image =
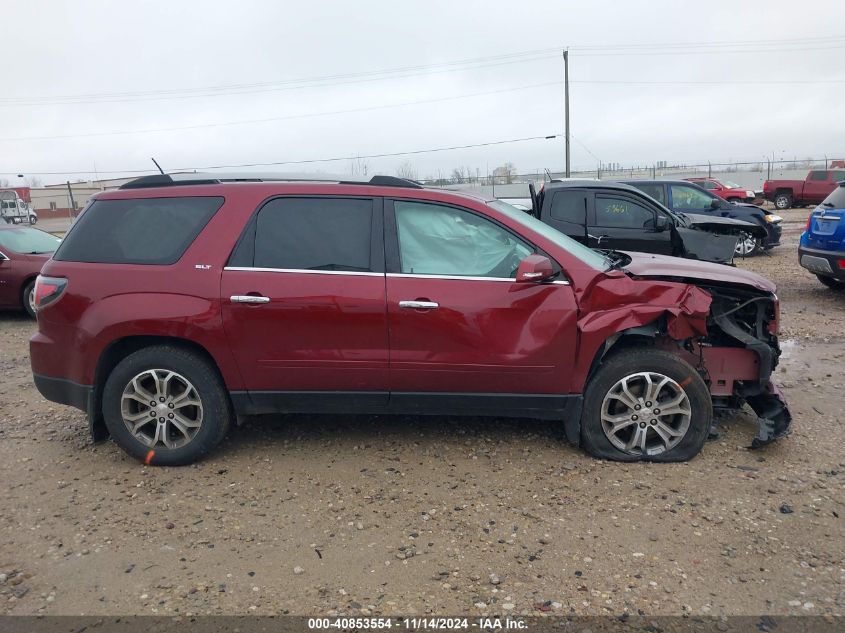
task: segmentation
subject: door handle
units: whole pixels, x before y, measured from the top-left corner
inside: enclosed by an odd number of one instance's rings
[[[406,300],[402,301],[399,301],[399,307],[402,308],[422,310],[431,310],[439,308],[439,304],[431,301],[417,300]]]
[[[270,302],[270,298],[262,296],[254,295],[232,295],[229,300],[233,303],[261,304],[265,304]]]

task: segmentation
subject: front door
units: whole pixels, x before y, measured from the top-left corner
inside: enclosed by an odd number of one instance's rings
[[[576,343],[577,308],[571,287],[562,279],[553,283],[515,283],[517,265],[536,248],[493,220],[468,209],[442,204],[397,200],[386,201],[387,297],[391,358],[391,404],[400,409],[426,409],[425,401],[437,400],[432,395],[445,396],[451,410],[465,406],[482,408],[498,401],[504,407],[542,400],[542,395],[568,394]]]
[[[595,194],[594,203],[594,211],[590,217],[588,231],[589,247],[672,255],[671,230],[668,225],[662,230],[658,230],[657,223],[658,211],[649,207],[626,194],[608,193]],[[671,219],[666,217],[667,223]]]
[[[253,404],[267,410],[291,408],[329,409],[336,405],[344,410],[369,409],[387,404],[388,354],[381,199],[332,197],[280,197],[265,203],[251,221],[223,273],[221,288],[224,328]]]

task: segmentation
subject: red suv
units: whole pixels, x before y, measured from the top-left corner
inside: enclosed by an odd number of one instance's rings
[[[513,416],[560,420],[569,440],[597,456],[622,460],[688,460],[700,450],[710,430],[713,407],[737,408],[747,401],[760,417],[759,445],[788,434],[791,417],[770,377],[778,359],[778,302],[771,282],[751,272],[667,256],[594,251],[508,204],[459,193],[427,189],[406,180],[381,176],[364,183],[291,181],[189,174],[144,177],[93,198],[37,280],[38,333],[30,341],[35,385],[46,398],[85,410],[95,439],[110,435],[124,450],[151,465],[180,465],[196,460],[223,439],[236,415],[283,412],[390,413]]]

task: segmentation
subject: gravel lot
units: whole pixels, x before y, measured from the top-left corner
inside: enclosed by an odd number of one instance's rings
[[[392,417],[290,417],[261,419],[234,431],[223,447],[198,466],[175,469],[143,467],[110,443],[92,445],[81,412],[44,402],[30,381],[27,341],[36,326],[16,314],[0,314],[0,479],[0,606],[9,614],[442,614],[525,613],[845,614],[845,485],[843,360],[845,295],[828,290],[797,265],[795,249],[807,210],[788,210],[784,244],[770,254],[740,263],[777,281],[782,304],[785,357],[776,375],[790,402],[795,432],[790,438],[757,452],[746,449],[756,429],[752,418],[745,414],[721,420],[723,434],[690,463],[671,465],[623,464],[596,461],[564,443],[556,426],[542,421]]]

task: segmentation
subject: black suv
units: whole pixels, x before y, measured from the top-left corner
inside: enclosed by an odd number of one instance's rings
[[[668,255],[721,263],[731,263],[738,244],[747,235],[757,236],[753,239],[765,239],[765,233],[758,225],[728,218],[675,213],[635,187],[615,182],[576,179],[553,181],[545,184],[534,201],[532,213],[539,219],[589,247],[601,249],[643,252]]]
[[[677,213],[698,214],[714,217],[732,218],[752,223],[765,229],[765,235],[748,235],[737,244],[737,256],[751,256],[779,245],[782,231],[781,217],[771,213],[767,210],[751,204],[728,202],[699,186],[688,181],[670,180],[629,180],[623,182],[639,189]]]

